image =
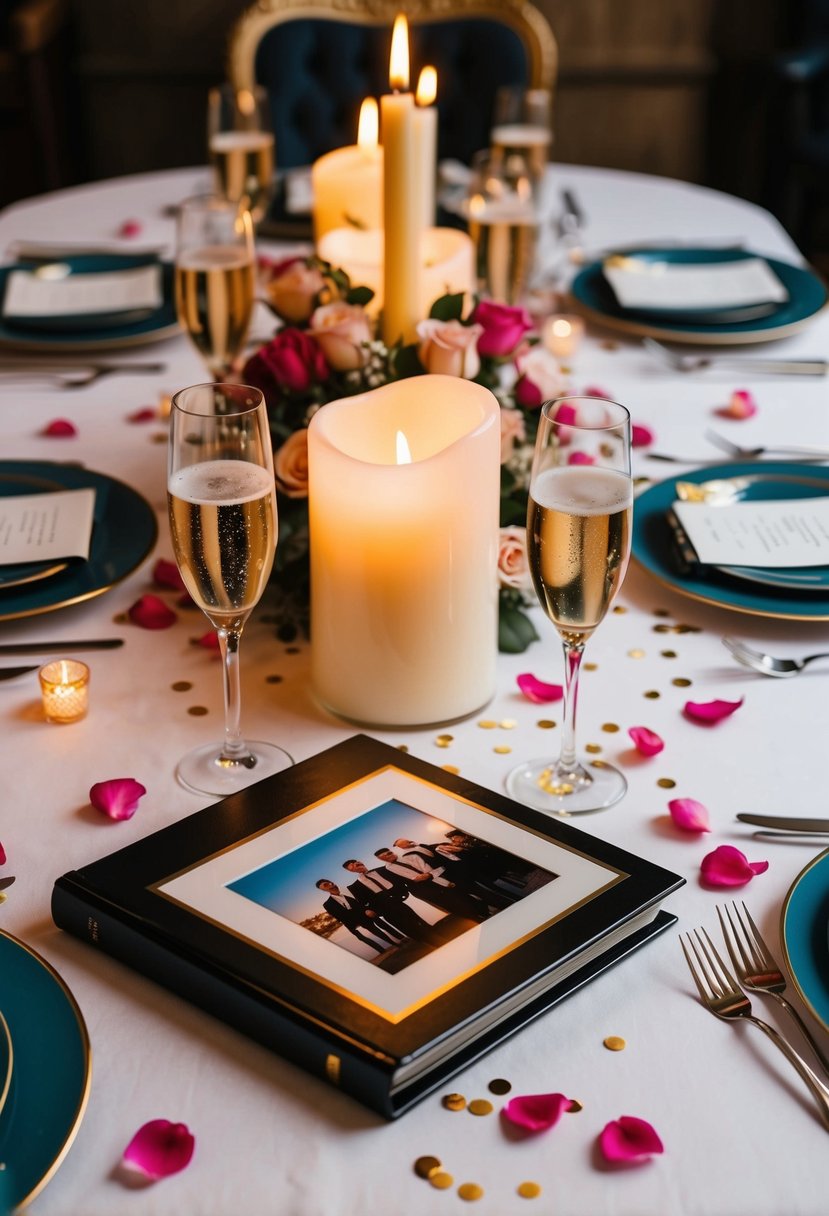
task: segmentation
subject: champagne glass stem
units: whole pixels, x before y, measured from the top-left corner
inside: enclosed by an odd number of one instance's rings
[[[218,628],[217,632],[223,665],[224,685],[225,737],[219,763],[229,764],[243,764],[253,760],[246,744],[241,735],[241,695],[239,657],[239,647],[241,630]]]
[[[584,643],[570,643],[566,641],[563,644],[565,664],[565,690],[564,697],[561,752],[559,763],[560,769],[572,772],[580,767],[576,755],[576,719],[580,668],[584,650]]]

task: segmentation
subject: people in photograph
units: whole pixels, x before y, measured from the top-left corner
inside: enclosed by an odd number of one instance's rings
[[[323,904],[324,911],[337,920],[355,937],[379,952],[399,944],[405,938],[373,910],[362,905],[353,895],[342,892],[337,884],[327,879],[321,879],[316,882],[316,887],[328,895]]]
[[[406,903],[409,889],[401,877],[384,871],[382,867],[369,870],[365,863],[357,859],[350,859],[343,863],[345,869],[356,875],[356,880],[347,887],[352,896],[365,907],[374,911],[395,928],[407,936],[423,941],[434,941],[435,936],[429,923]]]
[[[506,852],[458,829],[452,829],[446,833],[447,841],[458,853],[461,861],[466,863],[468,875],[473,876],[475,883],[485,891],[489,902],[502,909],[517,901],[520,896],[499,885],[499,881],[510,882],[508,875],[512,859]]]
[[[381,848],[374,853],[383,863],[384,870],[402,878],[411,893],[448,913],[478,922],[488,917],[488,906],[481,900],[469,895],[446,877],[437,853],[431,852],[438,865],[431,865],[421,852],[412,850],[405,854],[398,854],[393,849]]]

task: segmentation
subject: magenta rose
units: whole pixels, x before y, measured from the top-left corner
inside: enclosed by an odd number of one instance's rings
[[[249,359],[243,370],[243,377],[245,382],[261,389],[266,396],[275,390],[300,393],[308,391],[313,385],[324,382],[330,376],[330,369],[316,341],[304,332],[287,326]]]
[[[518,404],[528,409],[537,408],[546,400],[555,398],[561,394],[564,387],[564,381],[558,361],[543,347],[536,345],[529,350],[518,355],[515,361],[519,376],[515,388],[515,397]]]
[[[482,299],[478,304],[473,315],[473,320],[482,326],[484,332],[478,340],[478,352],[483,356],[499,358],[506,357],[514,353],[525,334],[533,329],[533,322],[526,310]]]

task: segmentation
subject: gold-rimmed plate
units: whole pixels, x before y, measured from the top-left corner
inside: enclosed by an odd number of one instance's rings
[[[829,1026],[829,849],[811,861],[796,878],[784,901],[781,917],[781,942],[787,967],[803,1002],[828,1033]]]
[[[0,591],[48,578],[67,568],[69,561],[34,561],[0,566]],[[0,498],[18,495],[36,494],[62,490],[62,486],[53,479],[35,475],[23,475],[13,472],[0,475]]]

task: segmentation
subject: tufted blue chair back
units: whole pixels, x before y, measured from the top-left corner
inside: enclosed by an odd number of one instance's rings
[[[272,26],[263,36],[256,51],[254,71],[256,81],[268,88],[280,170],[310,164],[326,151],[355,142],[361,99],[388,92],[390,29],[335,20],[298,17]],[[531,67],[523,40],[513,28],[485,17],[417,23],[409,30],[413,88],[421,66],[432,63],[438,71],[439,158],[454,157],[468,163],[476,150],[487,146],[494,93],[500,85],[531,83]]]

